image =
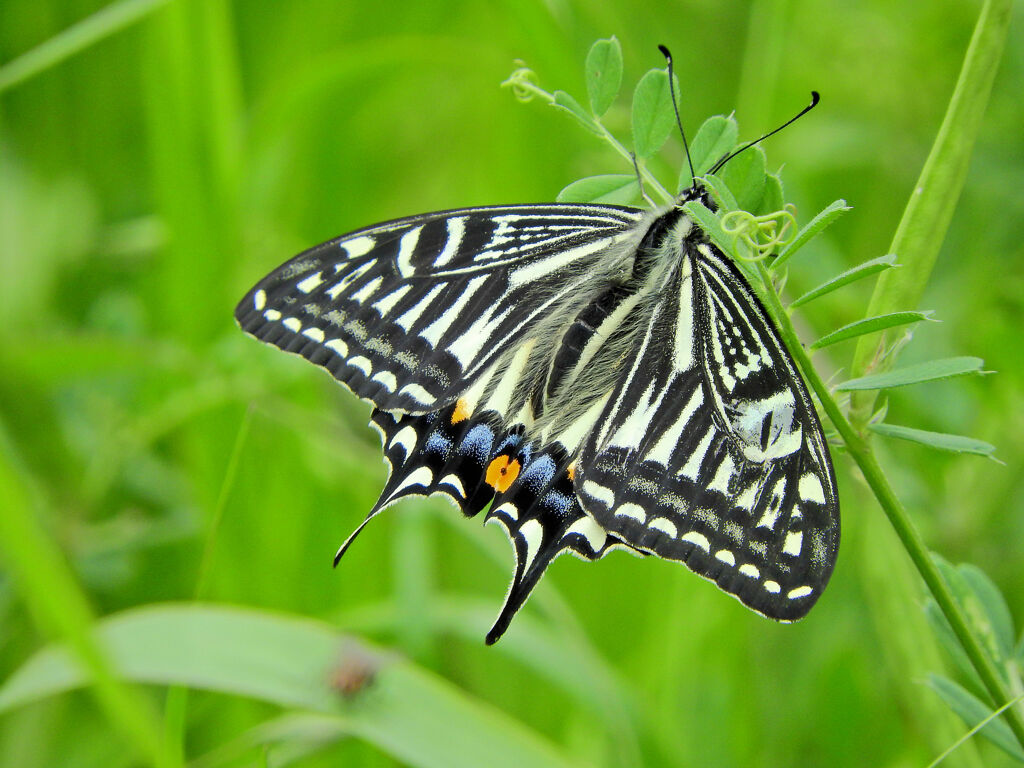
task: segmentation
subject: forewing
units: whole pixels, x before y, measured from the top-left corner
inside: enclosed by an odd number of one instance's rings
[[[678,267],[668,275],[639,342],[581,454],[575,487],[582,506],[602,526],[631,545],[686,564],[759,613],[778,620],[795,620],[808,613],[831,575],[839,540],[838,504],[833,473],[821,427],[805,387],[755,295],[737,269],[713,245],[684,243]]]
[[[462,209],[396,220],[348,234],[308,250],[267,275],[239,303],[234,314],[243,331],[321,366],[358,395],[382,409],[423,414],[452,402],[494,361],[528,335],[550,312],[583,300],[601,272],[619,268],[608,252],[628,254],[630,241],[639,238],[640,211],[613,205],[543,205]]]

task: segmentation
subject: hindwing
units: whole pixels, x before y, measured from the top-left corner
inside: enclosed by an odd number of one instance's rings
[[[462,209],[401,219],[353,232],[308,250],[273,271],[249,291],[236,308],[235,317],[245,331],[288,352],[299,354],[330,372],[340,382],[378,408],[423,414],[455,401],[500,356],[574,303],[585,303],[588,289],[621,268],[634,248],[641,211],[613,206],[585,205],[538,205]]]
[[[380,433],[390,474],[379,499],[360,526],[338,550],[336,563],[365,525],[386,507],[407,496],[445,495],[469,518],[490,505],[485,521],[499,523],[506,530],[515,550],[516,568],[504,606],[486,639],[490,645],[503,634],[551,562],[566,551],[586,560],[597,560],[623,541],[608,533],[583,511],[574,492],[567,454],[556,445],[544,448],[525,435],[523,426],[506,427],[499,413],[485,410],[469,418],[460,403],[426,415],[400,415],[376,409],[370,421]]]

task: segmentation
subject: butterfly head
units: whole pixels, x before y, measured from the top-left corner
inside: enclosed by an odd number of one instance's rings
[[[697,201],[714,213],[718,210],[718,206],[708,191],[701,179],[696,178],[691,186],[681,192],[674,202],[673,207],[679,210],[687,203],[693,201]]]

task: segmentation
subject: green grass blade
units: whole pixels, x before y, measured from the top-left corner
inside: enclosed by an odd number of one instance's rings
[[[0,93],[5,91],[59,64],[99,41],[137,22],[169,0],[121,0],[111,4],[76,23],[65,30],[0,67]]]
[[[813,350],[819,349],[843,341],[882,330],[932,319],[932,312],[912,311],[905,311],[865,318],[846,325],[820,338],[808,347]]]
[[[594,115],[599,118],[606,113],[618,95],[622,80],[623,65],[621,45],[613,35],[610,39],[598,39],[591,47],[585,60],[585,73],[590,104]]]
[[[1016,741],[1008,725],[1002,720],[995,718],[992,708],[956,683],[944,677],[935,674],[929,676],[926,682],[952,710],[958,714],[969,727],[973,728],[988,720],[979,733],[1019,762],[1024,762],[1024,751]]]
[[[970,158],[985,113],[992,84],[1002,58],[1013,6],[1012,0],[987,0],[978,18],[956,86],[932,148],[910,196],[888,252],[896,254],[903,269],[886,272],[880,277],[868,307],[868,315],[885,314],[899,307],[915,307],[919,304],[946,233],[967,174]],[[862,339],[857,345],[851,370],[857,376],[892,366],[894,356],[883,354],[891,342],[886,333],[877,339]],[[873,412],[876,392],[865,392],[854,396],[851,402],[851,419],[855,427],[865,425]]]
[[[1000,715],[1006,710],[1024,700],[1024,695],[1015,698],[1007,702],[997,709],[992,711],[989,716],[982,720],[975,726],[969,730],[926,767],[928,768],[936,768],[950,755],[966,743],[971,738],[989,723]],[[1013,748],[1014,752],[1019,751],[1020,747],[1014,742]]]
[[[930,361],[882,373],[845,381],[835,386],[836,391],[888,389],[972,374],[985,374],[990,372],[982,370],[983,360],[976,357],[956,357]]]
[[[963,436],[945,433],[939,433],[898,425],[883,423],[869,425],[870,430],[882,436],[904,440],[928,446],[945,451],[959,453],[966,453],[990,457],[994,454],[995,446],[983,441]]]
[[[796,308],[818,298],[859,280],[895,266],[895,256],[886,255],[863,263],[843,272],[802,295],[790,304],[790,308]]]
[[[97,636],[123,676],[139,682],[186,686],[257,699],[278,705],[336,716],[350,734],[374,744],[403,764],[425,768],[520,768],[568,768],[574,764],[551,744],[517,722],[411,662],[347,640],[330,625],[312,620],[231,607],[184,605],[164,605],[128,611],[101,621]],[[36,654],[0,687],[0,713],[83,685],[84,678],[63,649],[54,647]],[[338,675],[356,661],[374,671],[364,690],[345,697],[334,687]]]
[[[92,612],[63,555],[37,522],[34,495],[20,474],[11,441],[0,424],[0,548],[4,562],[15,578],[31,611],[46,634],[65,642],[71,653],[65,653],[65,666],[74,669],[80,685],[90,685],[101,707],[111,724],[126,737],[140,757],[156,767],[176,765],[162,741],[155,714],[146,701],[119,679],[111,660],[94,638]]]
[[[782,252],[772,264],[772,269],[776,271],[816,235],[832,223],[842,214],[852,209],[841,199],[833,202],[813,218],[808,224],[801,228],[792,242]]]

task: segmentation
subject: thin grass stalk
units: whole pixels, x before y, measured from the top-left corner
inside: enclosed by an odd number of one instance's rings
[[[1005,44],[1012,12],[1012,0],[986,0],[975,27],[958,80],[942,123],[925,164],[910,196],[888,252],[896,255],[901,268],[880,274],[866,313],[870,316],[917,308],[926,287],[964,184],[971,156]],[[896,355],[889,351],[898,331],[862,337],[858,342],[851,368],[852,378],[884,371],[892,367]],[[864,429],[873,413],[878,394],[875,390],[852,393],[850,414],[852,423],[860,430]]]
[[[0,552],[16,581],[30,611],[44,634],[65,643],[85,671],[101,710],[114,729],[122,735],[139,758],[157,768],[174,768],[181,764],[163,740],[154,711],[135,689],[121,681],[111,660],[93,636],[94,617],[88,602],[62,552],[36,519],[40,500],[23,474],[13,443],[0,424]]]

